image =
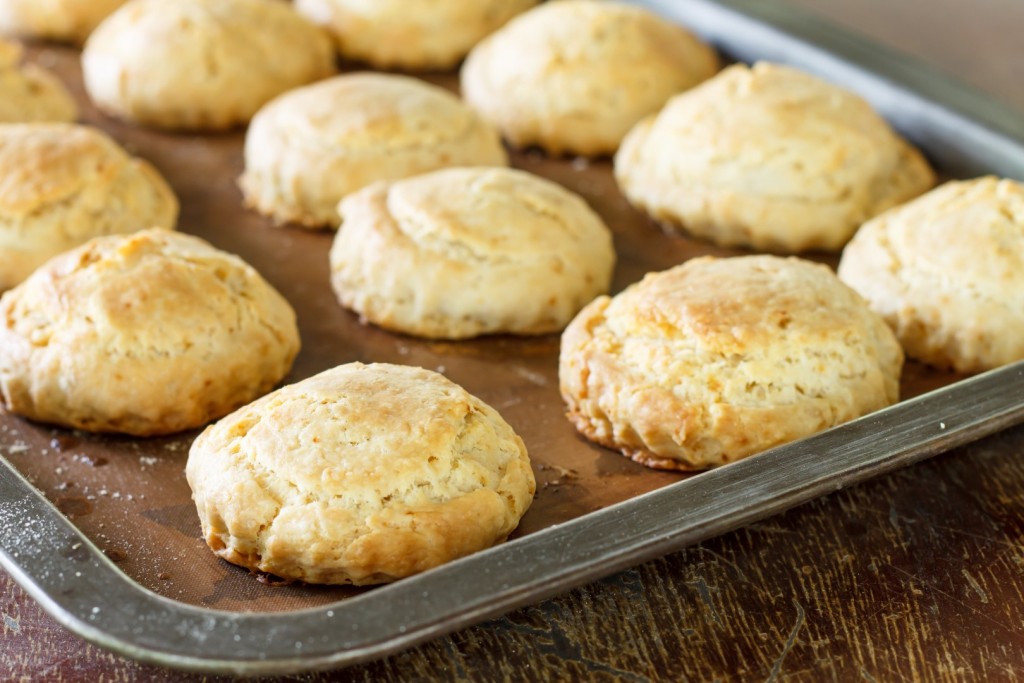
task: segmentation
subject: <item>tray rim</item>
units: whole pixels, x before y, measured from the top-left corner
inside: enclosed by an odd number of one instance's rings
[[[939,389],[819,434],[676,483],[362,595],[325,606],[275,613],[242,613],[200,608],[157,595],[128,578],[5,459],[0,456],[0,564],[59,623],[87,640],[128,657],[175,668],[215,673],[278,674],[344,666],[374,659],[504,613],[735,528],[1024,421],[1023,361]],[[937,136],[921,142],[947,165],[1024,179],[1024,121],[1008,107],[955,82],[921,64],[795,9],[767,0],[629,0],[683,21],[730,54],[798,64],[851,86],[872,100],[897,126]],[[539,559],[552,570],[532,577],[522,570],[524,556],[535,567]],[[476,600],[460,605],[454,596],[472,594]]]

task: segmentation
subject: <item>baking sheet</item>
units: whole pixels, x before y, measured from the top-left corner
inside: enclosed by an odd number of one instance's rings
[[[664,527],[644,551],[587,545],[594,524],[612,524],[604,533],[656,534],[621,506],[606,516],[592,514],[622,501],[634,501],[639,514],[655,511],[655,498],[637,496],[689,479],[694,492],[723,477],[754,499],[753,462],[697,477],[649,470],[579,438],[564,416],[557,388],[557,336],[522,339],[503,337],[456,343],[423,342],[366,326],[336,304],[328,283],[327,255],[332,235],[272,227],[267,220],[244,210],[234,181],[241,170],[242,133],[212,136],[168,135],[119,124],[84,106],[86,120],[100,125],[132,151],[152,161],[169,180],[183,203],[180,227],[248,260],[290,300],[297,310],[304,347],[288,380],[295,381],[337,364],[355,360],[405,363],[439,370],[497,408],[525,439],[538,477],[538,496],[514,537],[548,540],[565,533],[604,560],[569,572],[573,553],[548,560],[563,574],[540,574],[518,592],[496,574],[492,602],[458,605],[458,596],[471,594],[459,573],[476,560],[387,589],[330,588],[284,585],[217,560],[203,543],[182,470],[193,433],[171,438],[143,440],[99,437],[33,425],[13,416],[0,416],[0,450],[111,562],[95,561],[67,530],[53,526],[53,537],[68,541],[57,557],[80,564],[90,587],[68,580],[73,596],[91,596],[95,603],[70,610],[27,558],[37,549],[18,548],[2,522],[18,518],[13,503],[0,511],[5,565],[56,615],[85,636],[131,655],[177,665],[217,670],[280,671],[350,662],[376,655],[531,600],[670,548]],[[608,161],[551,160],[529,152],[513,154],[513,165],[551,178],[584,196],[612,227],[619,259],[613,287],[616,292],[649,271],[664,269],[697,255],[740,253],[665,234],[626,203],[615,187]],[[1024,167],[1020,145],[994,144],[1005,137],[969,126],[944,106],[921,107],[920,97],[906,93],[888,77],[869,93],[910,133],[954,176],[990,169],[1009,176]],[[709,33],[739,57],[758,57],[757,47],[782,60],[824,68],[812,48],[765,27],[760,18],[750,23],[716,3],[663,3]],[[126,596],[113,619],[153,624],[163,617],[182,626],[180,642],[165,638],[147,644],[110,636],[117,624],[104,621],[112,611],[95,596]],[[257,629],[245,631],[237,614],[295,612],[303,635],[290,634],[293,657],[283,657],[279,643],[263,643]],[[57,71],[85,104],[75,50],[47,46],[31,49],[29,58]],[[970,423],[950,419],[941,438],[917,439],[903,453],[908,460],[983,432],[976,414]],[[904,374],[903,397],[917,395],[961,378],[909,364]],[[373,630],[359,615],[382,610],[410,614],[382,626],[390,636],[358,641],[360,630]],[[344,615],[352,640],[318,641],[317,628],[334,611]],[[484,567],[509,567],[500,550],[479,556]],[[238,655],[226,658],[214,635],[230,633]],[[411,615],[429,606],[435,616],[429,623],[416,623]],[[103,576],[113,562],[132,583]],[[412,606],[402,604],[419,585],[431,585]],[[1020,379],[1011,373],[988,380],[997,388]],[[1000,127],[999,107],[987,107],[976,118],[994,118]],[[132,586],[140,586],[175,603],[155,602]],[[453,75],[436,75],[429,79],[454,88]],[[1000,416],[1003,425],[1018,413],[993,406]],[[962,387],[947,401],[967,400],[971,391]],[[862,89],[873,82],[861,74],[851,80]],[[943,134],[950,122],[958,122],[956,138]],[[954,99],[961,90],[951,86],[938,92]],[[972,136],[987,143],[960,149]],[[987,396],[1008,396],[984,385]],[[454,593],[438,592],[447,579]],[[997,148],[1001,156],[985,156],[985,150]],[[835,483],[866,474],[852,472]],[[778,509],[781,498],[762,510]],[[873,422],[876,435],[886,424]],[[834,265],[834,257],[814,257]]]

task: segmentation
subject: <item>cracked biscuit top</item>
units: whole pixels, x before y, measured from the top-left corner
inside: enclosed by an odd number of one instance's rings
[[[895,330],[908,356],[927,363],[961,372],[978,372],[1024,359],[1024,185],[1014,180],[987,177],[974,180],[948,183],[909,203],[885,213],[861,227],[844,251],[838,271],[841,279],[864,296]]]
[[[178,201],[164,179],[148,162],[131,156],[103,132],[90,126],[58,123],[34,123],[0,125],[0,290],[19,284],[48,259],[98,236],[134,232],[143,227],[174,228],[178,214]]]
[[[288,3],[272,0],[131,0],[108,18],[91,35],[82,54],[83,75],[89,96],[100,109],[129,121],[158,128],[190,130],[223,130],[246,123],[263,104],[285,91],[335,74],[334,51],[327,34],[298,14]]]
[[[0,388],[8,411],[35,420],[94,432],[115,432],[143,436],[171,433],[201,426],[269,391],[288,371],[300,345],[294,314],[288,303],[252,268],[237,257],[218,250],[196,237],[157,229],[132,234],[97,238],[48,262],[23,283],[0,297]]]
[[[553,154],[602,155],[614,153],[627,132],[639,119],[658,110],[670,97],[709,78],[718,70],[719,61],[714,51],[689,32],[644,9],[624,3],[589,0],[564,0],[543,4],[519,16],[474,47],[461,70],[461,84],[466,101],[501,129],[504,136],[516,147],[538,146]]]
[[[651,274],[613,298],[600,297],[579,313],[563,334],[559,365],[560,387],[572,421],[584,436],[652,467],[687,470],[723,464],[814,433],[895,403],[904,356],[893,333],[854,291],[842,284],[828,267],[794,258],[754,256],[719,259],[699,257],[669,270]]]
[[[294,222],[310,227],[337,227],[337,204],[343,197],[377,181],[399,179],[449,166],[506,166],[509,162],[497,132],[450,92],[415,78],[387,74],[359,73],[340,76],[288,93],[261,110],[254,119],[245,139],[245,170],[239,181],[248,205],[280,222]]]
[[[391,183],[380,182],[346,198],[341,204],[342,223],[330,253],[332,284],[341,303],[374,324],[416,336],[455,339],[495,333],[540,334],[560,331],[585,304],[609,289],[615,258],[610,230],[582,198],[554,183],[521,171],[502,168],[462,168],[442,170]]]
[[[186,471],[208,545],[223,559],[256,570],[311,583],[366,585],[393,581],[488,547],[502,540],[514,529],[532,501],[536,485],[524,443],[496,411],[438,373],[399,365],[350,363],[283,388],[231,414],[203,432],[192,445]]]
[[[838,251],[863,222],[886,209],[921,194],[934,184],[934,174],[920,153],[896,134],[865,100],[852,93],[790,67],[761,63],[751,67],[735,64],[699,86],[671,99],[660,112],[641,121],[629,132],[615,158],[615,176],[626,197],[669,229],[677,229],[726,247],[745,247],[780,253],[794,253],[813,249]]]

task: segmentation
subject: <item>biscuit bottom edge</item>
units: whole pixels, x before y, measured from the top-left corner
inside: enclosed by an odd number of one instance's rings
[[[580,436],[595,444],[608,449],[639,464],[652,469],[696,474],[711,469],[715,465],[699,465],[686,462],[682,460],[657,455],[652,451],[642,447],[628,446],[621,443],[609,436],[603,436],[594,428],[591,420],[578,411],[568,410],[566,416],[576,429]]]

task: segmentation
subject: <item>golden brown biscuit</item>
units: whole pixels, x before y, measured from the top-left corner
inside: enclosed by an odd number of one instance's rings
[[[381,69],[444,70],[454,67],[478,41],[502,25],[512,17],[535,5],[538,0],[378,0],[369,3],[363,0],[296,0],[295,4],[298,11],[330,31],[335,39],[338,50],[345,58],[362,61]]]
[[[134,232],[142,226],[173,229],[178,215],[178,202],[165,181],[149,163],[130,156],[103,132],[88,126],[37,123],[0,125],[0,290],[10,288],[23,280],[49,258],[101,235]]]
[[[263,104],[285,91],[329,76],[335,72],[334,53],[327,34],[297,14],[289,4],[271,0],[131,0],[99,26],[86,45],[81,59],[86,88],[94,103],[106,112],[143,125],[171,129],[219,130],[245,124]]]
[[[442,170],[399,181],[378,183],[347,197],[340,205],[342,223],[330,254],[332,283],[340,302],[374,324],[421,337],[458,339],[493,333],[538,334],[560,331],[585,304],[609,289],[615,259],[610,230],[583,199],[554,183],[521,171],[502,168],[460,168]]]
[[[128,0],[0,0],[0,34],[35,39],[46,39],[81,44],[101,21]]]
[[[864,225],[846,247],[839,268],[839,277],[865,297],[895,330],[908,356],[930,364],[963,372],[977,372],[1024,359],[1024,185],[1016,181],[988,177],[969,181],[948,183],[906,205],[890,210]]]
[[[497,132],[458,99],[445,90],[407,76],[359,73],[341,76],[290,92],[267,105],[253,120],[245,140],[245,171],[239,181],[248,205],[280,222],[293,222],[309,227],[337,227],[337,203],[345,196],[378,180],[395,180],[449,166],[505,166],[509,162]]]
[[[345,364],[277,391],[241,409],[205,430],[191,446],[186,472],[208,545],[224,560],[259,571],[313,583],[365,585],[393,581],[483,549],[505,539],[531,504],[536,485],[524,443],[494,409],[437,373],[407,366]]]
[[[300,345],[294,314],[288,303],[247,264],[193,236],[156,229],[133,234],[101,237],[49,261],[23,283],[0,297],[0,387],[8,411],[35,420],[96,432],[117,432],[141,436],[171,433],[201,426],[270,390],[288,371]]]
[[[876,313],[825,266],[793,258],[753,256],[724,259],[698,258],[664,272],[652,273],[614,298],[600,297],[583,309],[563,333],[559,370],[560,386],[571,420],[583,435],[651,467],[688,470],[724,464],[825,429],[896,402],[903,356],[895,336]]]
[[[631,202],[670,228],[677,228],[724,246],[739,246],[784,253],[814,249],[839,250],[862,222],[886,209],[926,191],[934,182],[934,175],[920,153],[893,132],[864,99],[789,67],[761,63],[752,68],[741,65],[730,67],[711,80],[672,99],[661,112],[640,122],[628,135],[615,159],[615,173],[621,189]]]
[[[19,65],[23,50],[18,44],[0,40],[0,124],[20,122],[73,122],[78,116],[77,107],[69,92],[53,74],[33,64]]]
[[[473,48],[462,69],[461,80],[464,98],[498,128],[515,147],[537,145],[553,154],[600,155],[614,153],[628,130],[643,117],[659,109],[672,95],[693,86],[714,74],[719,64],[714,51],[685,30],[641,8],[621,3],[588,0],[566,0],[544,4],[518,17]]]

